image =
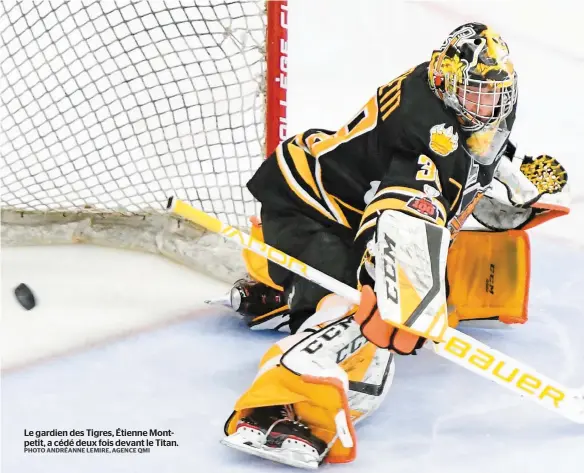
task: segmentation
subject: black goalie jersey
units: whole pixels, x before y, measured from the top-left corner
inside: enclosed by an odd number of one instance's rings
[[[478,146],[462,130],[455,114],[436,97],[427,85],[427,63],[423,63],[380,88],[352,120],[336,132],[318,129],[311,129],[284,141],[264,163],[248,183],[249,191],[268,209],[284,213],[300,212],[329,226],[341,226],[355,238],[368,233],[375,226],[377,214],[388,209],[398,210],[449,228],[453,235],[457,232],[492,179],[497,160],[490,167],[477,164],[467,155],[468,146]],[[514,111],[506,120],[506,127],[510,132],[514,119]]]

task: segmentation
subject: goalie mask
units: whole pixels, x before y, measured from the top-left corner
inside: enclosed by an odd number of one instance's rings
[[[473,133],[485,129],[496,130],[499,126],[512,111],[517,100],[517,78],[506,44],[499,35],[485,25],[478,23],[469,23],[459,27],[450,34],[439,49],[433,52],[428,69],[429,86],[448,108],[455,110],[463,130]]]

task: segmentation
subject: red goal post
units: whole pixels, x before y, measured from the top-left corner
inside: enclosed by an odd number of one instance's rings
[[[174,195],[236,227],[245,228],[260,208],[244,185],[264,159],[285,136],[288,53],[288,0],[215,0],[148,2],[86,0],[77,2],[57,0],[50,2],[2,2],[0,9],[0,55],[2,59],[0,87],[0,172],[3,245],[90,243],[157,253],[229,281],[243,273],[239,251],[201,229],[168,217],[164,210],[167,196]]]
[[[277,145],[286,138],[287,112],[288,53],[288,0],[267,0],[267,72],[266,85],[267,89],[266,100],[266,154],[273,152]]]

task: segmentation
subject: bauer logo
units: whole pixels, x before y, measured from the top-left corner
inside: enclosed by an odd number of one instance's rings
[[[490,378],[503,384],[510,384],[524,396],[534,397],[551,404],[556,408],[560,408],[560,403],[565,400],[566,394],[560,389],[541,379],[537,374],[529,372],[521,366],[514,366],[512,362],[504,359],[496,352],[490,353],[475,347],[469,342],[453,336],[448,341],[444,347],[445,351],[463,360],[477,370],[489,372]]]

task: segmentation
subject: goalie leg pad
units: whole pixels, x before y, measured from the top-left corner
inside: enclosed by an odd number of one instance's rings
[[[448,258],[447,273],[450,289],[448,298],[449,316],[449,324],[454,327],[461,321],[488,319],[495,319],[508,324],[527,322],[527,312],[530,276],[530,247],[528,234],[522,230],[512,230],[505,232],[482,232],[466,231],[460,232],[451,247]]]
[[[312,433],[329,445],[326,461],[333,463],[353,461],[356,454],[356,440],[354,425],[372,413],[380,404],[389,390],[394,374],[394,358],[389,351],[380,349],[365,339],[351,316],[347,316],[330,323],[313,333],[305,332],[292,335],[272,346],[263,358],[257,375],[252,385],[236,403],[234,412],[226,424],[225,433],[230,436],[235,433],[238,421],[257,407],[280,405],[292,405],[298,417],[310,428]]]

